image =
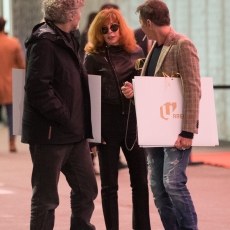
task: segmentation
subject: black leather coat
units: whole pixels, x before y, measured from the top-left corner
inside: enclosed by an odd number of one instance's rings
[[[129,99],[125,98],[121,91],[121,88],[125,81],[133,82],[132,80],[136,74],[135,67],[136,60],[139,58],[143,58],[144,56],[143,50],[137,45],[135,50],[130,53],[124,50],[122,46],[114,46],[104,47],[104,51],[97,54],[89,53],[86,57],[85,62],[85,66],[88,74],[101,75],[102,79],[102,103],[121,105],[121,113],[126,114],[128,113]]]

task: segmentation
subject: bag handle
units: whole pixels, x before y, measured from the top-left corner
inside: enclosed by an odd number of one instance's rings
[[[165,79],[170,78],[172,79],[175,78],[175,75],[181,79],[182,93],[183,97],[184,95],[184,86],[183,79],[180,73],[176,73],[171,75],[171,76],[168,75],[164,72],[162,72],[163,77],[165,77]],[[170,87],[170,84],[167,80],[167,82]]]

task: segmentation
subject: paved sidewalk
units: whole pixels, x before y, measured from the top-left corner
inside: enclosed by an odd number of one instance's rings
[[[30,180],[32,166],[28,149],[28,146],[20,143],[20,137],[17,137],[17,144],[18,152],[14,154],[8,152],[8,142],[7,129],[0,125],[0,230],[25,230],[29,229],[30,204],[31,193]],[[188,185],[198,214],[199,224],[199,230],[230,230],[230,170],[225,168],[203,165],[196,165],[194,166],[189,166],[187,172],[189,180]],[[120,230],[131,230],[131,218],[132,214],[131,193],[129,178],[128,169],[119,170],[119,199],[120,221]],[[55,230],[68,230],[70,213],[69,202],[69,188],[63,176],[61,176],[59,184],[60,204],[56,211],[56,215]],[[92,219],[92,223],[96,225],[97,230],[105,230],[101,205],[101,198],[99,194],[95,202],[95,210]],[[150,214],[152,230],[163,230],[163,228],[153,202],[151,191],[150,192]],[[100,190],[100,178],[97,176],[98,185]],[[96,166],[98,169],[98,163],[96,159]]]

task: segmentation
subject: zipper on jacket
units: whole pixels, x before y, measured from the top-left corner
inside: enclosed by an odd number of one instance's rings
[[[115,69],[110,58],[108,46],[106,46],[106,51],[108,58],[108,63],[111,65],[112,71],[115,77],[117,84],[120,97],[122,109],[122,114],[124,114],[124,104],[122,98],[122,94],[120,89],[119,82]]]
[[[48,138],[50,141],[51,137],[52,131],[52,126],[49,126]]]

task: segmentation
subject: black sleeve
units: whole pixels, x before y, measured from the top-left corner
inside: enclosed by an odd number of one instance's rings
[[[179,135],[179,136],[190,139],[193,139],[194,135],[194,133],[188,132],[186,131],[182,131]]]
[[[88,74],[93,74],[97,75],[98,74],[97,71],[98,73],[97,69],[95,59],[93,54],[87,54],[85,58],[84,64]]]

